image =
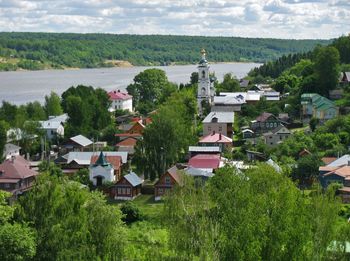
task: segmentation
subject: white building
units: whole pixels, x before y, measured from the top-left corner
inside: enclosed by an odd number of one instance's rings
[[[4,148],[3,157],[6,159],[4,160],[10,159],[14,156],[19,156],[20,154],[20,149],[22,148],[14,144],[8,143],[6,143]]]
[[[201,51],[202,57],[199,63],[198,68],[198,84],[197,97],[198,111],[201,116],[203,113],[202,103],[205,102],[211,104],[213,100],[213,98],[215,94],[215,90],[210,77],[209,72],[209,65],[206,59],[206,52],[203,48]]]
[[[47,138],[50,140],[51,140],[58,137],[63,137],[64,135],[64,125],[67,121],[68,119],[68,115],[66,114],[61,114],[63,115],[55,116],[49,116],[49,119],[46,121],[40,121],[42,128],[46,133]]]
[[[111,101],[110,111],[121,110],[128,110],[131,112],[133,111],[132,98],[132,96],[127,93],[122,92],[119,90],[115,91],[115,90],[108,93],[110,101]]]
[[[90,165],[89,172],[89,178],[91,182],[92,182],[94,186],[101,186],[103,183],[108,182],[115,182],[116,180],[115,174],[114,170],[113,165],[108,162],[107,161],[102,151],[100,154],[96,162],[95,163]]]

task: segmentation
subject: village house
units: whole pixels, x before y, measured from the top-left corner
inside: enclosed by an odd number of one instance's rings
[[[89,178],[91,182],[92,182],[94,186],[100,186],[104,183],[109,182],[115,182],[119,180],[121,176],[121,170],[122,160],[120,156],[105,156],[103,152],[101,151],[99,156],[95,155],[91,156],[90,162],[89,173]]]
[[[45,131],[46,135],[46,137],[50,140],[56,139],[64,136],[64,125],[67,121],[68,119],[68,115],[66,114],[61,114],[63,115],[55,116],[49,116],[49,119],[46,121],[39,121],[40,125],[41,125],[41,129]]]
[[[178,169],[176,165],[174,165],[174,166],[170,168],[162,175],[161,176],[154,186],[155,188],[155,201],[161,200],[162,197],[168,193],[176,186],[182,185],[181,178],[180,174],[178,173]]]
[[[340,83],[343,84],[349,84],[350,82],[350,72],[342,72],[340,79]]]
[[[301,97],[302,113],[303,117],[313,117],[318,119],[321,121],[329,120],[339,115],[339,108],[330,100],[318,94],[314,93],[305,93],[301,95]]]
[[[91,150],[93,143],[94,142],[82,135],[78,135],[69,139],[63,146],[66,150],[71,151],[79,151],[84,152],[82,151],[87,151]]]
[[[212,133],[208,135],[201,138],[200,137],[199,144],[199,145],[208,147],[211,146],[219,147],[222,152],[226,150],[227,151],[231,151],[233,146],[233,142],[232,139],[220,133],[216,133],[214,130]]]
[[[196,168],[189,166],[189,167],[184,169],[184,173],[189,176],[193,177],[196,180],[201,180],[199,181],[204,182],[206,181],[210,178],[214,176],[215,174],[209,171],[204,170],[202,169]]]
[[[205,118],[203,121],[203,135],[206,136],[214,132],[216,133],[220,133],[228,137],[232,137],[233,133],[233,128],[234,116],[234,112],[210,112]]]
[[[345,186],[350,186],[350,163],[349,161],[349,165],[347,165],[339,167],[328,167],[330,166],[325,167],[321,167],[319,168],[320,172],[320,177],[319,175],[320,182],[323,188],[327,188],[329,184],[334,183],[339,183]]]
[[[91,158],[94,156],[98,157],[99,153],[100,152],[69,152],[69,153],[60,157],[55,160],[55,164],[61,166],[63,173],[69,174],[70,173],[74,173],[80,169],[86,168],[87,169],[90,167],[91,163]],[[107,157],[113,156],[111,157],[117,156],[121,157],[122,169],[127,168],[128,160],[128,153],[126,152],[104,151],[103,153],[105,157],[109,158]]]
[[[144,181],[138,175],[133,172],[130,172],[130,173],[124,176],[118,181],[114,187],[115,199],[120,200],[131,200],[141,194],[141,188]]]
[[[111,102],[110,109],[109,108],[110,111],[121,110],[127,110],[131,112],[133,111],[132,96],[125,92],[121,92],[120,90],[114,91],[116,90],[108,92],[108,95]]]
[[[267,132],[276,128],[280,126],[283,123],[277,117],[270,113],[264,112],[253,121],[251,121],[251,128],[254,132],[263,133]]]
[[[255,136],[255,134],[253,130],[246,128],[248,129],[244,129],[240,132],[242,132],[242,137],[243,139],[247,139],[254,138]]]
[[[204,170],[208,172],[215,172],[215,170],[223,166],[223,162],[221,160],[220,154],[199,154],[189,159],[188,166]]]
[[[11,143],[6,143],[4,147],[3,157],[5,160],[10,159],[14,156],[19,156],[20,154],[21,147],[20,147],[16,145]]]
[[[15,198],[19,195],[25,192],[30,189],[33,185],[36,177],[38,173],[30,168],[30,163],[20,156],[12,156],[11,158],[4,161],[0,166],[0,189],[12,193]]]
[[[291,135],[291,133],[285,126],[281,125],[278,126],[278,127],[268,132],[263,134],[265,144],[271,147],[275,146],[281,143]]]

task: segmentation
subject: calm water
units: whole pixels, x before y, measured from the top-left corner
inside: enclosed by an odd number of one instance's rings
[[[43,102],[44,96],[53,91],[60,94],[70,87],[80,84],[89,85],[96,87],[101,87],[107,90],[119,89],[124,90],[128,84],[132,82],[135,75],[144,70],[152,67],[134,67],[130,68],[108,68],[90,69],[68,70],[21,71],[11,72],[0,72],[0,101],[5,100],[17,104],[22,104],[31,101],[37,100]],[[243,77],[248,73],[250,69],[260,65],[253,63],[230,63],[226,64],[210,64],[211,71],[215,73],[219,81],[221,81],[225,73],[231,73],[239,78]],[[198,70],[196,65],[186,65],[182,66],[176,66],[154,67],[151,68],[159,68],[165,71],[170,81],[180,84],[189,82],[191,73]]]

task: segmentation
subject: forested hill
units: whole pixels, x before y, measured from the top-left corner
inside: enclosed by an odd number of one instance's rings
[[[252,38],[229,37],[176,36],[154,35],[130,35],[51,33],[18,33],[2,32],[0,36],[0,70],[33,69],[74,67],[83,68],[113,66],[116,60],[127,61],[134,65],[160,65],[193,63],[198,61],[200,48],[206,48],[208,55],[208,59],[212,62],[246,61],[263,62],[275,59],[285,54],[305,52],[311,50],[318,44],[325,45],[331,41],[325,40],[291,40]]]

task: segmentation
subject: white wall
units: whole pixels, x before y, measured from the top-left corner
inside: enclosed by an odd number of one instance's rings
[[[115,182],[115,180],[114,171],[112,167],[108,166],[109,167],[95,166],[97,167],[91,166],[89,169],[89,178],[95,187],[97,182],[96,176],[102,176],[103,178],[103,182]]]

